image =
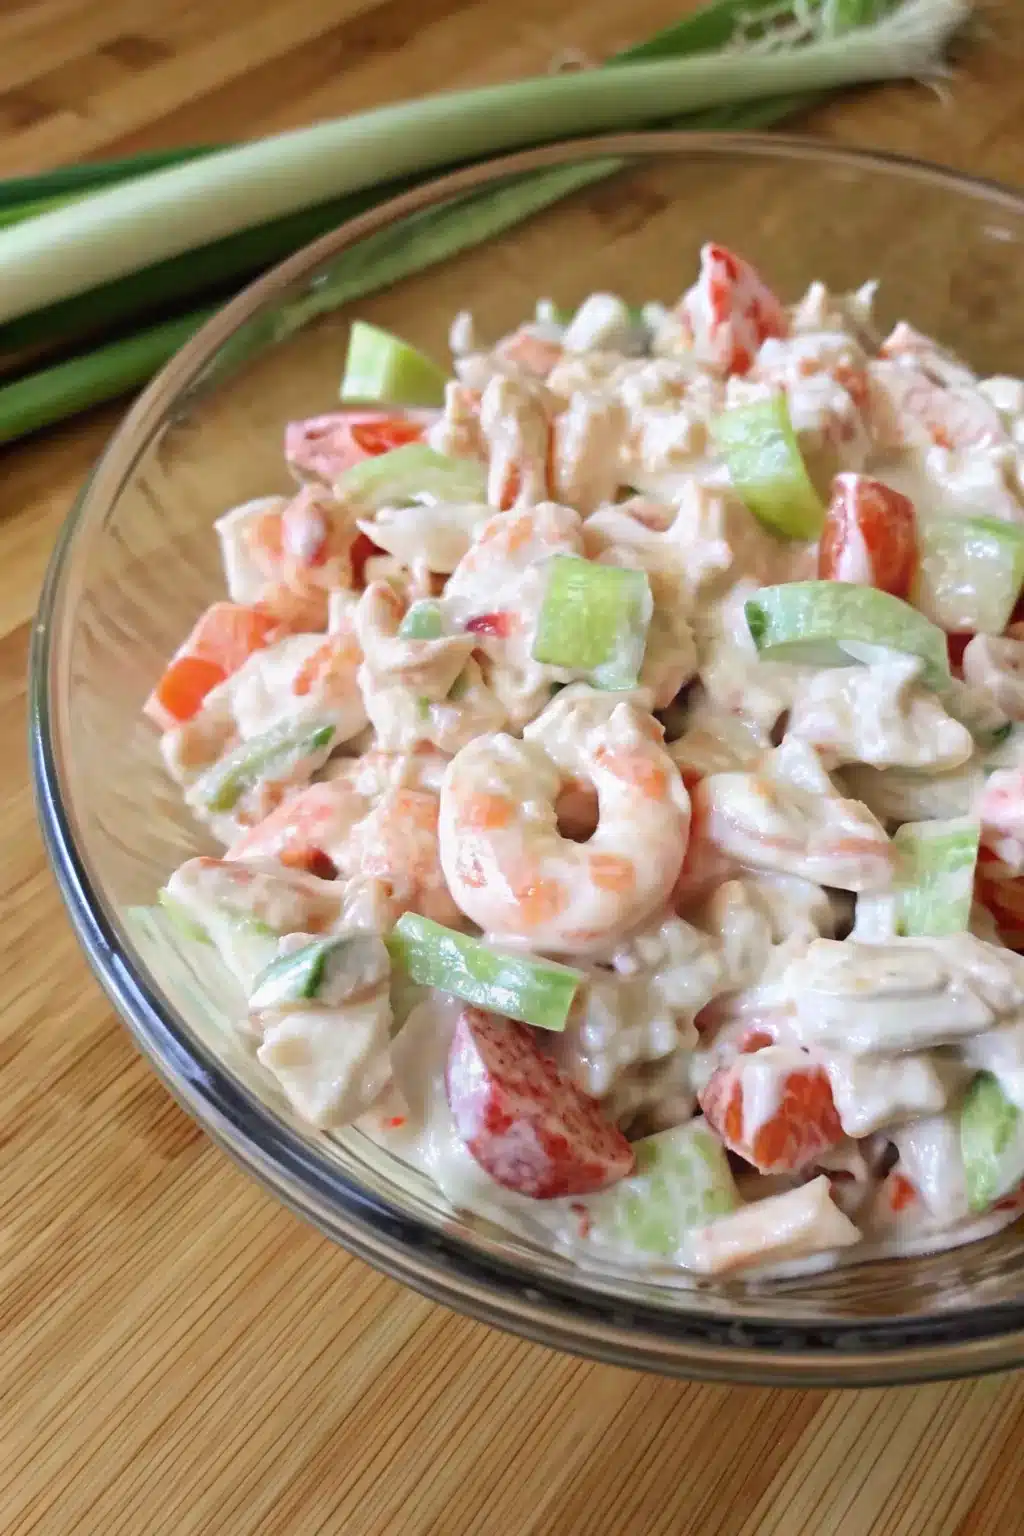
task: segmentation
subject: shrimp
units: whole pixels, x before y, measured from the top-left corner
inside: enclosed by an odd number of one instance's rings
[[[946,386],[938,383],[926,372],[905,362],[884,359],[868,362],[868,414],[872,433],[880,450],[909,449],[925,451],[935,447],[964,453],[977,448],[990,448],[1008,442],[1008,435],[997,410],[972,382]]]
[[[583,545],[581,519],[573,509],[552,502],[544,501],[512,515],[493,515],[477,532],[470,548],[456,566],[445,587],[444,596],[456,616],[470,627],[479,616],[492,616],[501,609],[507,596],[511,609],[520,590],[524,574],[554,554],[579,554]],[[499,631],[476,625],[477,634],[495,634]],[[509,612],[510,621],[518,617],[514,611]]]
[[[567,681],[568,673],[535,661],[530,652],[546,586],[545,561],[554,554],[578,554],[582,545],[580,517],[571,509],[547,502],[525,510],[493,517],[482,529],[444,588],[444,610],[472,636],[485,683],[513,729],[520,729],[546,705],[552,683]],[[503,721],[480,730],[500,728]]]
[[[273,497],[247,503],[220,518],[215,525],[220,540],[229,594],[235,602],[256,604],[296,628],[317,629],[326,624],[328,591],[353,586],[351,551],[359,532],[354,519],[322,486],[304,485],[293,498]]]
[[[340,878],[347,887],[374,886],[389,927],[404,911],[413,910],[448,925],[461,926],[461,914],[448,893],[439,861],[438,834],[440,754],[374,752],[336,764],[329,779],[293,794],[256,826],[246,830],[229,848],[227,860],[275,859],[281,864],[329,878]]]
[[[661,727],[652,717],[625,700],[590,695],[554,703],[528,730],[523,742],[503,733],[477,738],[453,758],[442,785],[440,831],[441,863],[454,900],[468,917],[501,938],[525,940],[549,952],[574,955],[591,953],[629,931],[667,899],[684,856],[689,819],[688,795],[661,741]],[[568,780],[591,782],[597,794],[599,821],[592,838],[582,845],[563,838],[558,830],[556,803],[562,785]]]
[[[441,863],[438,840],[439,796],[427,790],[398,786],[387,791],[365,817],[351,830],[348,854],[349,865],[361,876],[382,883],[390,901],[393,922],[405,911],[412,911],[450,927],[464,927],[462,913],[448,890]]]
[[[246,830],[228,847],[227,860],[263,858],[274,859],[288,867],[302,869],[325,878],[333,878],[338,870],[336,854],[346,847],[351,828],[365,811],[365,799],[347,786],[333,781],[311,785],[289,796],[264,819]]]

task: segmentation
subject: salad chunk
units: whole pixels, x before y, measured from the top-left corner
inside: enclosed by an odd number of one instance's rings
[[[982,377],[903,320],[886,334],[874,325],[875,286],[840,295],[819,284],[790,304],[738,253],[706,244],[694,282],[669,304],[594,293],[572,308],[541,299],[534,315],[485,346],[469,314],[455,320],[450,367],[373,324],[354,323],[337,408],[284,427],[282,458],[297,484],[226,511],[217,521],[226,592],[195,620],[145,703],[168,772],[221,855],[192,858],[170,875],[160,903],[179,944],[211,946],[238,988],[237,1027],[294,1116],[328,1134],[352,1124],[425,1172],[451,1201],[482,1210],[576,1258],[709,1277],[954,1244],[997,1230],[1024,1210],[1024,382]]]

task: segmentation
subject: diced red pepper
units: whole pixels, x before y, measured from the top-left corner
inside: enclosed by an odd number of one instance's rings
[[[845,473],[836,475],[819,546],[819,579],[853,581],[862,579],[862,572],[870,574],[870,584],[901,599],[908,594],[916,558],[916,517],[911,500],[880,481],[861,474]]]
[[[529,1198],[544,1199],[590,1194],[627,1176],[634,1167],[634,1152],[624,1136],[540,1047],[530,1027],[475,1009],[464,1009],[459,1018],[450,1049],[446,1077],[448,1098],[457,1131],[474,1160],[499,1184]]]
[[[514,615],[508,612],[495,612],[476,616],[467,621],[465,628],[470,633],[506,638],[514,632],[515,625]]]

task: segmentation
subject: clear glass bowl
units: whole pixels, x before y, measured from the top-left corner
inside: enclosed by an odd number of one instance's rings
[[[1024,371],[1024,199],[1009,191],[918,164],[777,138],[669,134],[601,140],[530,152],[447,177],[325,237],[252,286],[207,324],[133,406],[86,486],[58,542],[41,601],[32,662],[32,753],[41,822],[66,903],[92,966],[139,1044],[173,1093],[229,1153],[292,1207],[364,1259],[438,1300],[547,1344],[631,1366],[732,1381],[863,1385],[967,1374],[1024,1362],[1024,1243],[1015,1229],[973,1246],[910,1260],[875,1262],[797,1281],[693,1287],[569,1262],[450,1207],[420,1178],[355,1132],[329,1138],[297,1123],[231,1033],[219,982],[149,935],[134,919],[177,863],[204,844],[165,777],[140,704],[199,610],[223,590],[211,522],[228,505],[288,486],[280,445],[285,420],[332,408],[351,313],[385,325],[441,356],[451,315],[467,307],[492,337],[529,312],[540,294],[568,305],[597,288],[633,299],[676,296],[690,279],[700,242],[710,237],[744,251],[792,299],[815,277],[843,290],[877,276],[882,323],[904,315],[987,371]],[[508,231],[355,303],[360,271],[398,275],[421,211],[504,183],[521,199],[524,173],[554,167],[577,191]]]

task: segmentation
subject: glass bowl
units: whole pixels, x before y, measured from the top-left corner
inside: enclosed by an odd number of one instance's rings
[[[773,137],[666,134],[600,139],[527,152],[448,176],[324,237],[245,290],[176,356],[130,410],[80,497],[55,550],[39,609],[32,662],[32,754],[40,820],[64,898],[92,966],[141,1048],[177,1099],[231,1155],[294,1209],[365,1260],[439,1301],[547,1344],[630,1366],[721,1380],[858,1386],[969,1374],[1024,1362],[1024,1244],[1015,1229],[970,1247],[899,1261],[875,1261],[799,1280],[691,1287],[600,1266],[587,1270],[449,1206],[424,1180],[355,1131],[331,1138],[297,1123],[230,1030],[222,979],[159,938],[139,915],[174,866],[204,844],[165,776],[140,706],[164,663],[203,606],[223,591],[212,520],[231,504],[288,486],[280,443],[284,421],[332,408],[352,313],[384,325],[441,356],[451,315],[469,308],[486,336],[496,336],[527,314],[540,294],[569,305],[596,288],[670,300],[690,281],[700,244],[710,237],[746,253],[788,299],[817,277],[842,290],[877,276],[882,324],[904,315],[988,372],[1024,370],[1024,200],[1010,191],[908,161]],[[403,263],[428,218],[464,199],[502,186],[520,213],[535,197],[537,171],[563,199],[481,244],[402,280]],[[367,277],[396,279],[383,291],[355,302]]]

